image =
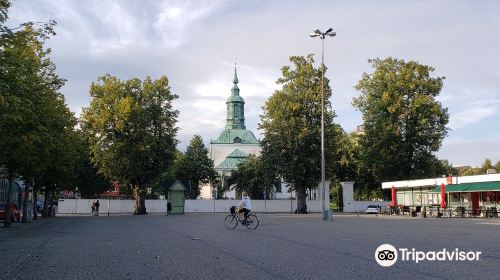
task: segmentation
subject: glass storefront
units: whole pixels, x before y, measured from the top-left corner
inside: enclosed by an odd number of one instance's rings
[[[410,206],[439,206],[441,203],[441,193],[431,192],[434,188],[432,187],[429,188],[398,189],[397,189],[396,193],[397,205]],[[447,204],[449,208],[464,207],[472,207],[472,197],[471,192],[447,192]],[[487,192],[475,192],[479,194],[479,207],[500,207],[500,191],[489,191]]]

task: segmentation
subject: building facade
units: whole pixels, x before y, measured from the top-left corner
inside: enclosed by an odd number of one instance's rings
[[[448,208],[464,207],[465,208],[476,209],[496,207],[500,206],[500,174],[485,174],[487,175],[463,176],[451,176],[447,177],[416,180],[386,182],[382,183],[382,188],[390,190],[394,187],[396,194],[396,204],[398,205],[414,207],[418,206],[439,207],[442,201],[441,188],[442,183],[445,187],[445,194],[446,204]]]

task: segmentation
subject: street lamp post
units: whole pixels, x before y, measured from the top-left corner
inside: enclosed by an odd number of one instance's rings
[[[329,203],[327,205],[326,201],[330,202],[329,201],[329,192],[327,192],[325,182],[325,167],[324,144],[324,40],[327,36],[334,37],[337,32],[333,32],[333,28],[330,28],[324,32],[321,32],[318,28],[308,35],[312,38],[319,37],[322,42],[321,70],[322,75],[321,78],[321,95],[322,99],[321,104],[321,174],[322,190],[320,195],[321,199],[323,220],[330,221],[332,218]]]

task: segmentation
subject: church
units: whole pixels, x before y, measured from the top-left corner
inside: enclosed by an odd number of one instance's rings
[[[214,165],[220,179],[228,178],[233,170],[237,169],[237,164],[246,159],[251,154],[259,156],[261,151],[260,142],[250,130],[246,129],[245,122],[244,108],[245,104],[244,100],[240,95],[240,90],[238,86],[238,79],[235,67],[233,82],[233,86],[231,90],[231,94],[226,102],[226,125],[223,131],[215,140],[211,140],[209,151],[209,158],[214,161]],[[203,186],[201,190],[200,198],[204,199],[208,199],[212,198],[212,190],[211,186]],[[225,194],[227,198],[235,198],[235,191],[229,191]]]
[[[238,78],[235,66],[235,69],[231,94],[226,102],[226,124],[224,129],[216,139],[210,141],[209,154],[209,158],[213,160],[215,169],[217,171],[219,178],[223,182],[230,176],[232,171],[237,169],[238,163],[242,162],[251,154],[259,156],[261,152],[261,148],[259,140],[255,137],[254,133],[246,128],[245,123],[245,101],[240,95],[240,90],[238,86]],[[214,191],[212,186],[208,185],[202,185],[199,199],[220,199],[222,198],[233,199],[237,198],[234,190],[226,191],[223,197],[214,197]],[[270,196],[275,199],[287,199],[295,197],[295,192],[288,192],[289,186],[283,181]],[[309,199],[318,199],[317,190],[311,190],[309,194]]]

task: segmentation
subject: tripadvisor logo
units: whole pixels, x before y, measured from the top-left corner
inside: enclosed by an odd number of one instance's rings
[[[481,251],[463,251],[456,248],[453,250],[448,250],[444,248],[438,251],[419,251],[414,248],[410,249],[406,248],[401,248],[397,249],[393,246],[389,244],[381,244],[375,251],[375,259],[380,266],[389,267],[395,264],[398,260],[418,263],[422,261],[479,261],[480,259]]]

